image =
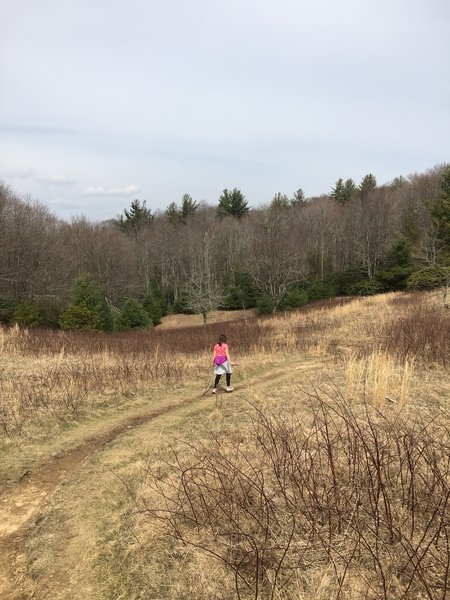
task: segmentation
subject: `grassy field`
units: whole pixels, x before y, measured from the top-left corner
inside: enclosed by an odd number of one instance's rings
[[[167,318],[162,326],[147,332],[102,335],[11,329],[0,330],[0,482],[1,486],[0,519],[0,597],[7,599],[234,599],[445,599],[450,587],[450,418],[450,316],[436,294],[393,294],[358,299],[345,298],[318,303],[294,312],[259,318],[251,314],[216,313],[205,327],[200,320]],[[234,393],[212,396],[211,352],[218,334],[226,332],[236,366],[233,375]]]

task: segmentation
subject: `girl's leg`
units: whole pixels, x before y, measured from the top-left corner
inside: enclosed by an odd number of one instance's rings
[[[231,385],[231,375],[230,373],[226,373],[226,379],[227,387],[230,387]]]
[[[215,377],[214,388],[217,388],[221,377],[221,375],[216,375]],[[227,376],[228,378],[228,375]]]

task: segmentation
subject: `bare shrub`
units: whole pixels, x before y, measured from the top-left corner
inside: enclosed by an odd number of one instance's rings
[[[128,331],[115,333],[41,330],[37,329],[10,329],[11,335],[6,335],[3,343],[5,351],[16,351],[29,356],[57,355],[63,352],[72,355],[82,355],[109,352],[129,355],[146,353],[153,354],[157,351],[161,354],[178,352],[188,354],[209,351],[216,338],[225,330],[229,339],[233,341],[233,350],[240,352],[248,351],[259,344],[260,338],[266,331],[258,317],[244,320],[228,321],[224,323],[213,323],[200,327],[195,326],[176,329],[153,329],[146,331]]]
[[[311,397],[314,409],[308,425],[300,417],[281,418],[254,408],[251,425],[246,431],[231,431],[210,435],[207,442],[179,444],[157,468],[148,468],[141,481],[141,493],[137,501],[139,515],[184,547],[193,549],[190,561],[200,552],[225,566],[234,583],[236,597],[240,599],[311,598],[407,600],[444,600],[448,591],[450,566],[450,486],[449,429],[438,420],[409,420],[398,415],[384,416],[369,406],[360,414],[337,398],[323,400],[317,394]]]
[[[413,358],[423,363],[440,365],[445,367],[450,364],[450,314],[445,310],[425,303],[422,296],[410,296],[404,298],[401,312],[397,313],[389,319],[382,323],[378,335],[378,341],[388,352],[401,359]]]

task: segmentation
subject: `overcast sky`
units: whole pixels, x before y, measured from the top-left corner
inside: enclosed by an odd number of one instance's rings
[[[374,173],[379,184],[450,161],[450,2],[446,0],[97,0],[0,0],[0,178],[20,195],[29,194],[65,220],[81,214],[94,221],[117,216],[137,198],[154,211],[163,210],[173,201],[179,203],[186,192],[196,200],[216,204],[223,188],[240,188],[252,207],[269,202],[277,191],[291,195],[301,187],[308,197],[329,192],[338,178],[353,178],[358,183],[365,174]]]

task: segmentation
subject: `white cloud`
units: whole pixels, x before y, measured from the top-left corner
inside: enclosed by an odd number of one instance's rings
[[[44,184],[58,185],[65,186],[71,186],[75,185],[75,181],[70,179],[64,175],[53,175],[46,177],[36,177],[37,181]]]
[[[140,191],[142,187],[135,185],[129,185],[122,188],[118,187],[110,188],[109,189],[102,187],[89,187],[84,189],[82,193],[83,196],[129,196]]]

